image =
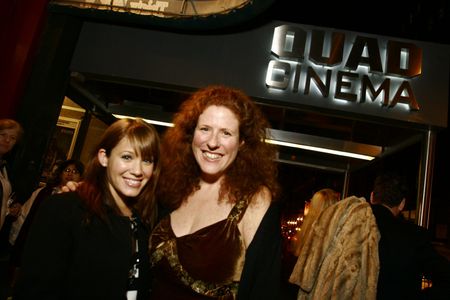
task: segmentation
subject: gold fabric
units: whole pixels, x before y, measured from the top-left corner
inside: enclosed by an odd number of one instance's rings
[[[154,286],[152,290],[151,299],[236,299],[238,284],[244,263],[245,253],[245,246],[241,235],[237,226],[248,206],[245,200],[238,202],[233,208],[227,218],[203,228],[191,234],[176,237],[171,227],[170,216],[165,216],[153,231],[150,241],[150,248],[151,262],[154,269]]]

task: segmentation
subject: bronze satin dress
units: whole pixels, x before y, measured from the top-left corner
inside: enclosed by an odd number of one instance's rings
[[[153,267],[154,282],[150,299],[235,299],[237,293],[240,276],[243,268],[245,256],[245,244],[237,226],[245,212],[248,203],[243,200],[235,204],[227,218],[203,228],[193,233],[182,236],[176,237],[172,229],[169,215],[162,219],[151,234],[150,246],[151,263]]]

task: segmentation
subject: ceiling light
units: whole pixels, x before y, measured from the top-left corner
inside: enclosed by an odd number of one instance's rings
[[[274,129],[267,129],[267,142],[283,146],[295,148],[341,156],[354,158],[364,160],[372,160],[381,154],[383,149],[379,146],[372,145],[343,140],[329,138],[311,135],[285,131]]]
[[[281,146],[297,148],[305,150],[313,151],[330,154],[335,155],[348,157],[365,160],[372,160],[376,157],[371,156],[354,153],[336,150],[329,149],[318,147],[299,144],[287,142],[280,141],[276,140],[266,139],[266,142],[272,144],[280,145]]]
[[[148,119],[143,118],[139,117],[141,119],[148,123],[160,126],[169,127],[174,127],[174,125],[173,123],[160,121]],[[119,119],[128,118],[132,119],[136,119],[138,117],[133,117],[125,115],[113,114],[113,116]]]

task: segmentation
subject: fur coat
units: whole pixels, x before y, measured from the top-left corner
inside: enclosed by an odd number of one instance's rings
[[[380,237],[375,218],[369,204],[365,199],[352,196],[340,201],[324,210],[314,224],[310,232],[305,235],[303,250],[299,256],[289,281],[300,286],[298,299],[362,299],[366,300],[376,299],[377,284],[379,269],[378,244]]]

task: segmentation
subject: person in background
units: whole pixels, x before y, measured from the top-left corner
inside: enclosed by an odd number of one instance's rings
[[[52,195],[44,201],[35,217],[27,239],[22,259],[21,269],[13,296],[13,300],[32,299],[96,299],[120,300],[125,299],[147,299],[151,280],[149,259],[147,250],[150,231],[156,219],[157,211],[154,193],[160,170],[160,154],[158,134],[154,127],[139,119],[123,119],[117,121],[108,127],[89,159],[84,175],[83,182],[76,191]]]
[[[328,207],[338,202],[340,198],[340,194],[332,189],[328,188],[324,188],[314,193],[310,201],[305,213],[304,220],[300,228],[300,230],[296,235],[293,242],[294,246],[294,254],[298,257],[302,249],[304,237],[311,229],[314,223],[322,211]]]
[[[10,119],[0,119],[0,230],[1,234],[0,249],[0,300],[6,299],[8,291],[8,280],[9,266],[10,245],[8,241],[12,224],[17,217],[16,213],[20,210],[20,203],[14,200],[13,194],[14,195],[12,186],[8,175],[7,156],[23,135],[23,128],[17,121]]]
[[[10,263],[14,271],[15,275],[12,276],[12,285],[14,285],[14,279],[17,275],[20,267],[22,253],[24,248],[25,242],[37,211],[41,205],[49,196],[60,192],[62,186],[64,186],[70,181],[79,182],[82,178],[84,170],[84,165],[80,161],[72,159],[55,162],[51,175],[46,185],[35,190],[27,201],[23,205],[20,213],[16,221],[13,223],[9,241],[12,248]]]
[[[151,234],[150,245],[151,262],[155,278],[150,299],[279,299],[281,271],[281,238],[279,213],[274,202],[279,188],[277,180],[276,149],[266,142],[266,129],[270,126],[255,103],[241,91],[223,86],[210,86],[199,90],[183,103],[174,118],[174,125],[165,132],[162,141],[162,160],[161,179],[158,185],[158,199],[172,212],[163,218]]]
[[[55,163],[56,165],[52,172],[54,181],[52,182],[53,188],[52,194],[61,192],[61,188],[67,184],[67,182],[72,181],[77,182],[81,181],[83,176],[84,170],[84,164],[77,160],[73,159],[69,159],[69,160],[57,162]]]
[[[301,228],[299,244],[297,250],[298,258],[288,281],[298,286],[297,299],[353,299],[376,300],[376,285],[379,268],[378,257],[378,248],[379,234],[373,214],[369,204],[364,198],[359,198],[352,196],[339,201],[340,194],[330,189],[324,189],[314,194],[310,206],[309,211]]]
[[[65,186],[70,181],[79,182],[82,178],[84,167],[83,163],[77,160],[70,159],[63,161],[58,161],[54,163],[50,176],[45,185],[38,188],[34,191],[30,197],[23,205],[17,221],[13,224],[13,231],[11,234],[10,241],[13,246],[19,235],[23,234],[21,229],[26,219],[26,223],[30,223],[43,200],[52,195],[61,191],[61,187]]]
[[[395,172],[386,172],[376,177],[371,195],[372,208],[381,236],[379,247],[380,270],[377,288],[377,299],[450,299],[450,262],[444,257],[440,256],[433,246],[427,230],[404,219],[401,214],[405,207],[408,190],[406,179]],[[423,276],[432,280],[432,287],[425,292],[421,289]]]
[[[0,119],[0,193],[1,197],[0,216],[0,228],[1,228],[5,219],[7,213],[9,201],[13,201],[12,200],[13,191],[8,177],[7,164],[7,160],[6,162],[7,155],[13,148],[23,135],[23,129],[21,125],[16,121],[11,119]]]

